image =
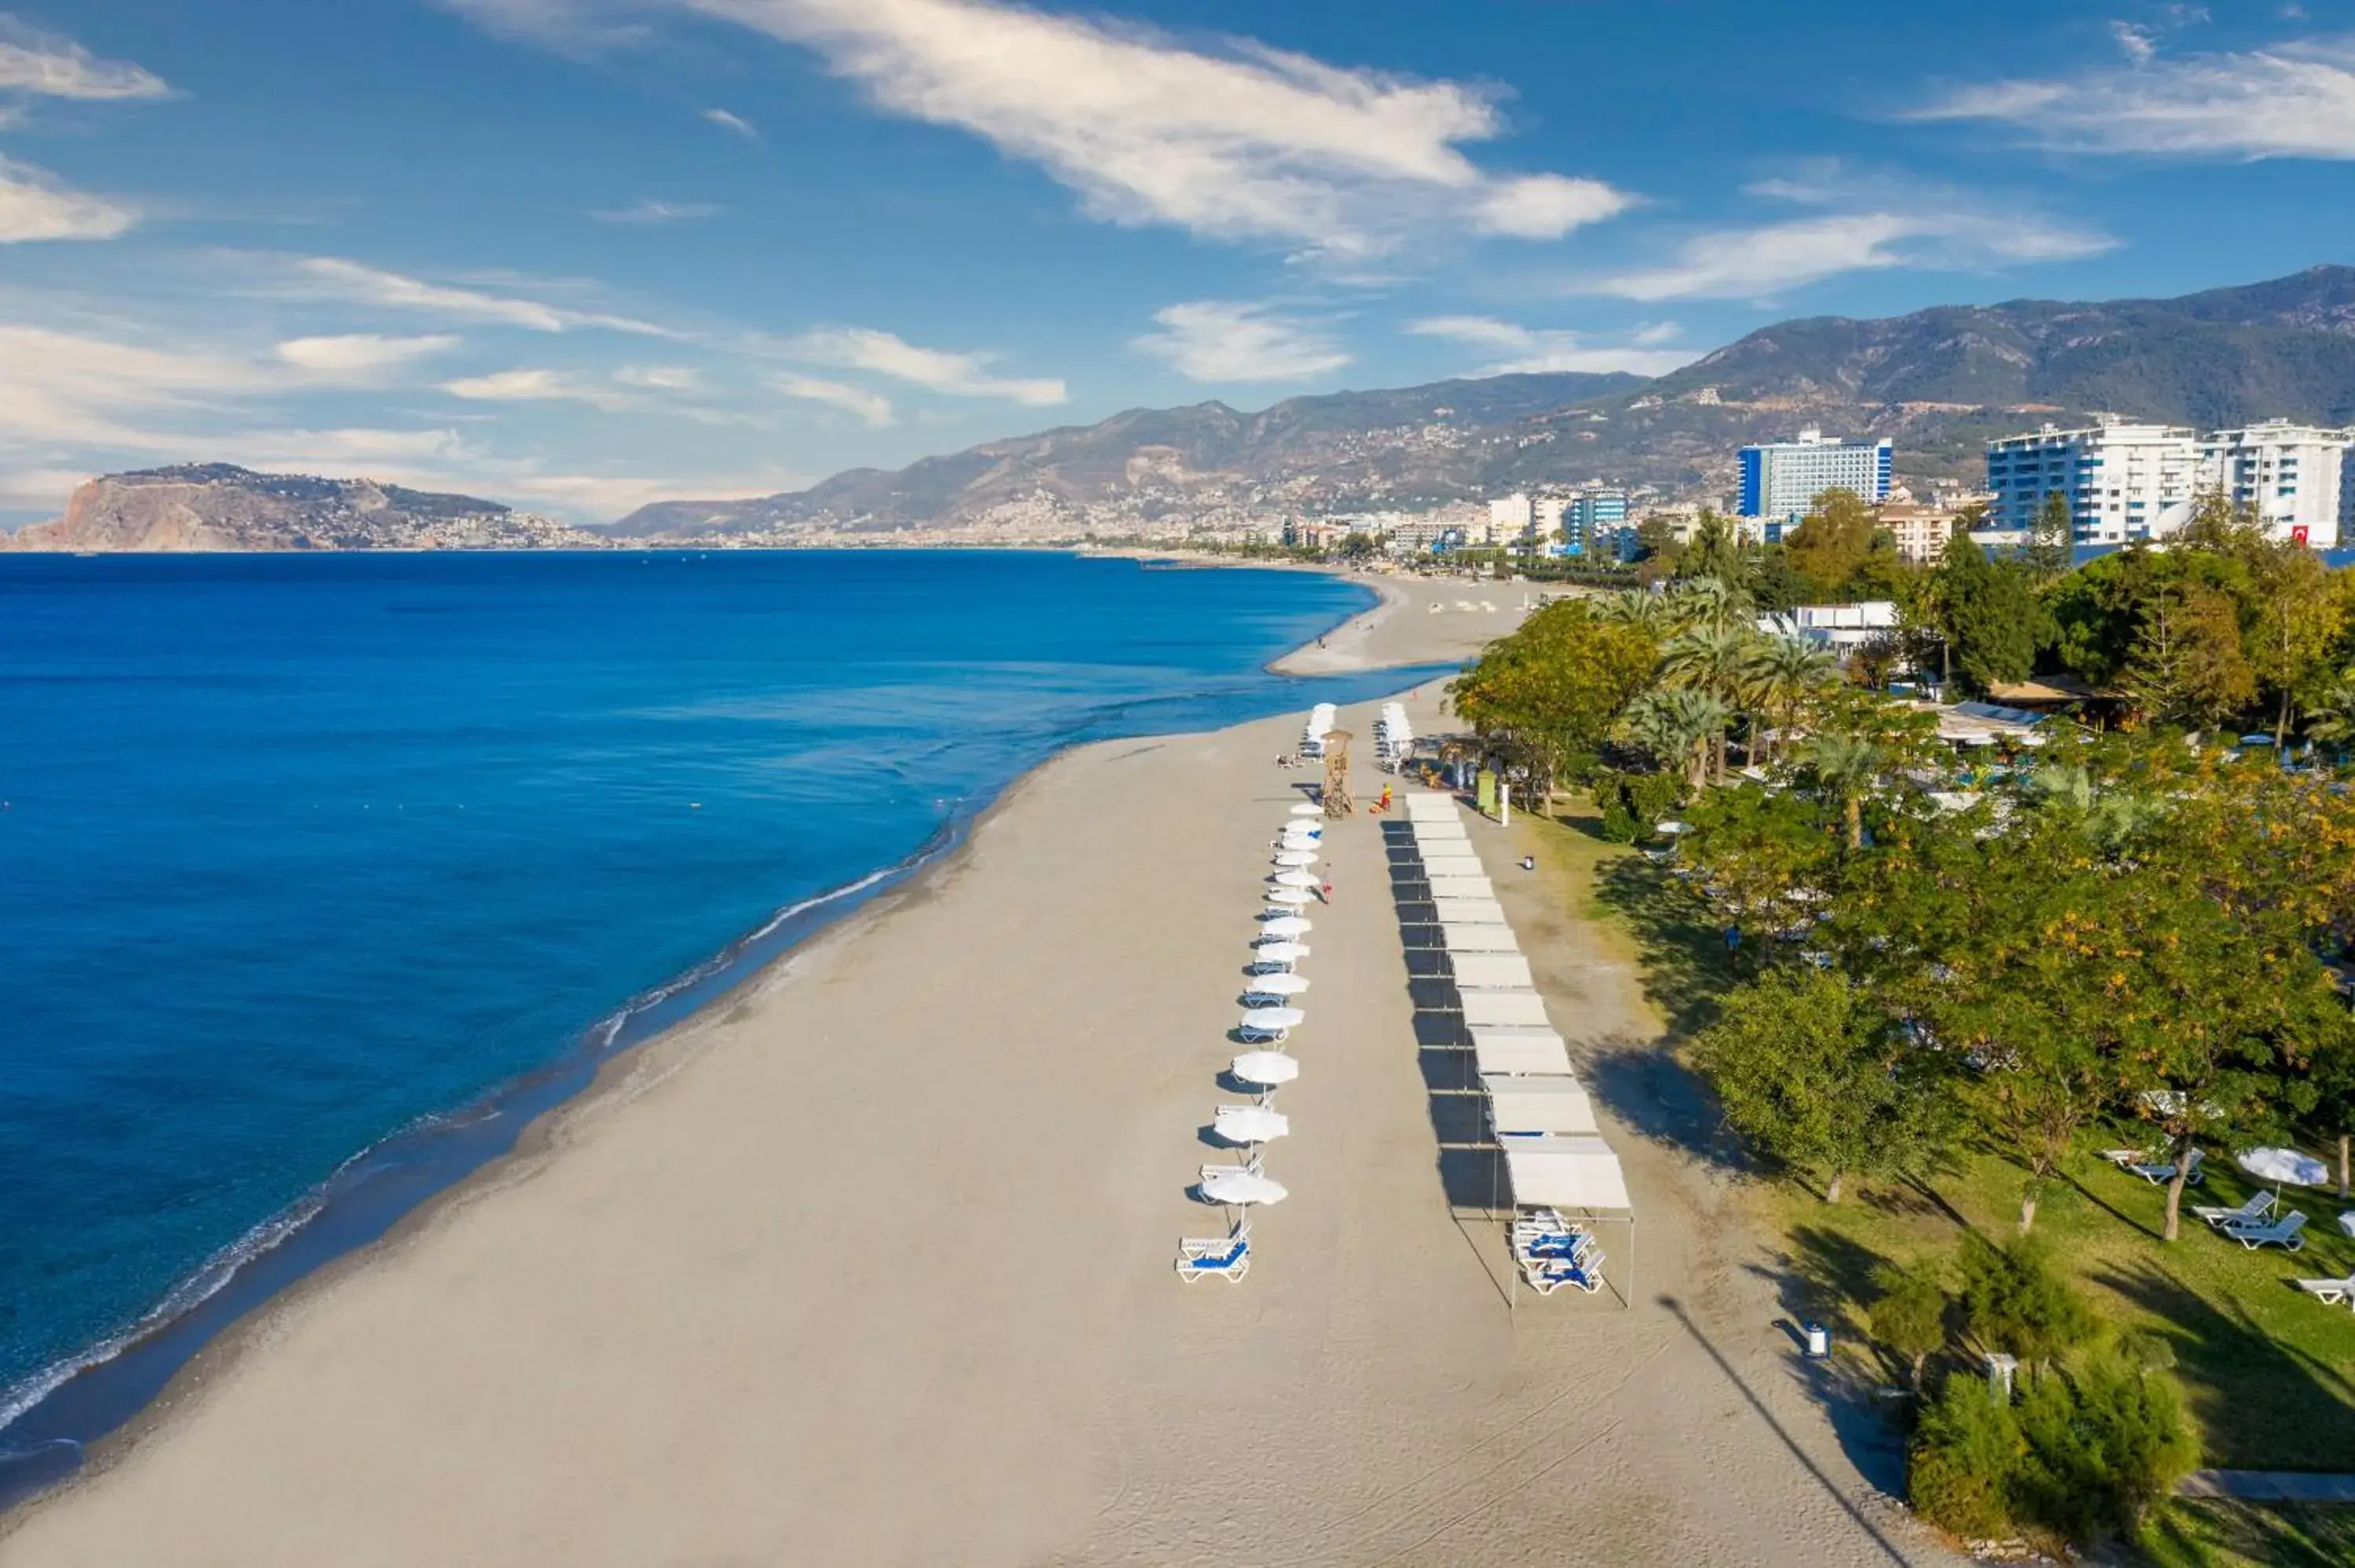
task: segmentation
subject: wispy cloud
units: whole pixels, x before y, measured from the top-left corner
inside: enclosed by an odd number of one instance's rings
[[[1694,351],[1656,346],[1678,334],[1674,323],[1654,323],[1632,333],[1630,344],[1598,343],[1589,334],[1556,329],[1533,329],[1488,316],[1452,315],[1418,320],[1405,329],[1411,334],[1450,340],[1498,356],[1472,373],[1478,376],[1574,372],[1600,373],[1625,372],[1646,376],[1665,374],[1700,357]]]
[[[889,399],[875,392],[844,383],[794,375],[783,375],[771,378],[769,385],[776,391],[789,397],[833,406],[855,415],[873,428],[885,428],[894,423],[894,410]]]
[[[112,238],[129,231],[137,221],[136,213],[114,202],[69,189],[40,169],[0,156],[0,244],[57,240],[94,240]]]
[[[615,224],[663,224],[707,219],[719,215],[724,209],[714,204],[697,202],[672,202],[652,199],[643,199],[626,207],[594,211],[590,216],[598,221]]]
[[[280,342],[274,350],[279,360],[300,370],[338,378],[368,378],[396,371],[457,347],[461,341],[456,335],[391,336],[369,334],[305,336]]]
[[[939,393],[954,396],[1000,398],[1028,406],[1049,406],[1063,403],[1068,396],[1062,380],[1003,378],[991,375],[987,367],[1001,356],[988,353],[941,351],[912,344],[890,333],[866,328],[829,328],[801,334],[783,346],[785,356],[807,363],[861,370],[890,377]]]
[[[589,376],[570,371],[545,368],[515,368],[443,382],[441,389],[462,399],[496,402],[577,402],[606,411],[620,411],[628,400],[611,386]]]
[[[136,64],[99,58],[71,39],[32,27],[9,14],[0,13],[0,93],[87,101],[122,101],[162,98],[171,90],[162,79]]]
[[[1102,22],[985,0],[676,0],[678,5],[809,48],[886,112],[971,132],[1076,190],[1090,215],[1114,223],[1167,225],[1217,239],[1276,242],[1301,253],[1347,260],[1382,254],[1411,239],[1443,241],[1468,234],[1545,240],[1620,213],[1632,198],[1601,181],[1550,173],[1508,175],[1486,170],[1464,151],[1506,130],[1497,89],[1336,66],[1247,39],[1180,41],[1137,24]],[[495,27],[568,46],[611,20],[621,0],[577,0],[570,14],[555,0],[449,0]]]
[[[2009,125],[2051,149],[2087,153],[2192,157],[2355,159],[2355,37],[2317,37],[2242,52],[2164,55],[2152,35],[2119,33],[2128,62],[2094,67],[2068,77],[2007,79],[1963,88],[1910,116],[1923,121],[1982,121]]]
[[[1570,291],[1653,302],[1689,298],[1766,299],[1845,273],[1906,268],[1940,270],[1976,270],[2015,264],[2082,259],[2113,249],[2117,241],[2099,232],[2071,226],[1970,193],[1916,182],[1851,178],[1828,166],[1793,178],[1763,182],[1748,187],[1753,197],[1818,210],[1809,216],[1754,226],[1724,228],[1689,235],[1664,264],[1576,281]]]
[[[760,133],[756,127],[747,120],[725,109],[714,107],[704,110],[701,116],[707,122],[750,141],[760,141]]]
[[[434,282],[337,258],[310,257],[293,260],[293,291],[298,297],[336,301],[435,316],[447,321],[488,323],[547,333],[594,329],[659,337],[677,336],[673,330],[643,321],[513,294],[494,293],[478,288]]]
[[[1206,301],[1176,303],[1156,313],[1154,319],[1164,330],[1134,339],[1135,347],[1166,362],[1190,379],[1209,383],[1282,382],[1312,379],[1350,365],[1352,357],[1329,331],[1253,303]]]

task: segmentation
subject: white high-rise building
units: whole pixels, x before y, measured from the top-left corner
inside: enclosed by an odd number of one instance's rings
[[[1552,545],[1556,532],[1562,529],[1565,512],[1572,499],[1565,493],[1540,493],[1531,500],[1530,536],[1541,545]]]
[[[2200,490],[2200,441],[2193,429],[2158,425],[2110,423],[2065,432],[2048,426],[2037,433],[1991,440],[1987,445],[1987,487],[1995,496],[1986,522],[1990,530],[2026,530],[2033,524],[2049,494],[2059,492],[2068,497],[2077,545],[2121,545],[2133,540],[2163,538],[2188,522]]]
[[[2350,445],[2355,442],[2355,430],[2317,429],[2277,418],[2241,429],[2212,432],[2200,442],[2201,492],[2218,491],[2251,512],[2275,538],[2302,543],[2318,549],[2336,547],[2342,536],[2355,533],[2355,517],[2350,517]]]
[[[1828,490],[1847,489],[1872,506],[1888,499],[1893,482],[1893,450],[1891,441],[1849,442],[1826,437],[1818,429],[1803,429],[1796,440],[1763,443],[1742,448],[1738,455],[1740,483],[1736,503],[1737,515],[1754,522],[1769,543],[1779,538],[1785,525],[1800,520]]]
[[[1536,518],[1532,499],[1528,493],[1517,493],[1489,499],[1487,537],[1481,542],[1486,545],[1508,545],[1526,536]]]

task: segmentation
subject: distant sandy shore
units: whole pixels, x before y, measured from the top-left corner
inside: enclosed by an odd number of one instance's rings
[[[1188,1199],[1220,1086],[1273,834],[1308,775],[1271,766],[1298,737],[1295,715],[1213,734],[1111,742],[1069,753],[1027,777],[978,824],[964,852],[783,960],[721,1006],[624,1059],[512,1158],[418,1214],[392,1238],[290,1294],[189,1368],[144,1427],[72,1487],[10,1517],[0,1563],[29,1568],[410,1568],[413,1565],[1700,1563],[1945,1563],[1864,1485],[1777,1329],[1771,1271],[1736,1220],[1728,1181],[1661,1127],[1681,1103],[1625,966],[1595,950],[1542,880],[1514,872],[1522,830],[1474,829],[1565,1027],[1614,1114],[1644,1224],[1636,1309],[1585,1298],[1507,1306],[1494,1235],[1450,1213],[1379,829],[1362,816],[1327,835],[1334,904],[1314,907],[1300,1082],[1281,1096],[1295,1131],[1266,1160],[1293,1197],[1256,1221],[1257,1267],[1238,1285],[1172,1277],[1178,1237],[1220,1234],[1221,1214]],[[1411,583],[1299,661],[1444,662],[1510,627],[1519,601]]]

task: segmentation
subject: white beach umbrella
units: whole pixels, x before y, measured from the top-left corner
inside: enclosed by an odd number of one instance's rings
[[[1322,816],[1322,807],[1313,802],[1303,801],[1294,805],[1290,810],[1290,815],[1295,818],[1306,818]]]
[[[1253,996],[1282,997],[1297,996],[1310,988],[1312,982],[1305,978],[1288,971],[1253,977],[1247,985],[1247,994]]]
[[[1275,841],[1275,847],[1280,850],[1315,850],[1321,847],[1321,834],[1305,832],[1287,832]]]
[[[1215,1109],[1213,1129],[1220,1138],[1236,1144],[1263,1143],[1289,1135],[1288,1117],[1265,1105],[1220,1105]]]
[[[1655,824],[1654,832],[1668,836],[1678,836],[1689,831],[1688,825],[1677,821],[1664,821]]]
[[[1274,874],[1273,879],[1279,887],[1309,888],[1321,885],[1321,879],[1312,872],[1300,869],[1288,869]]]
[[[1293,886],[1277,886],[1266,894],[1266,900],[1269,904],[1284,907],[1287,910],[1294,910],[1309,903],[1312,895],[1303,888]]]
[[[1231,1065],[1231,1073],[1238,1081],[1267,1087],[1273,1087],[1295,1081],[1299,1075],[1299,1065],[1296,1059],[1281,1051],[1255,1051],[1237,1055]]]
[[[1232,1173],[1223,1172],[1203,1180],[1200,1186],[1206,1197],[1222,1204],[1234,1205],[1273,1204],[1284,1202],[1289,1192],[1280,1183],[1265,1176],[1240,1171]]]
[[[1252,953],[1253,964],[1288,966],[1310,955],[1310,950],[1306,946],[1287,940],[1265,942],[1257,945]]]
[[[1305,1012],[1300,1009],[1289,1007],[1252,1008],[1244,1012],[1241,1022],[1243,1028],[1258,1031],[1284,1031],[1297,1026],[1305,1021]]]
[[[1316,863],[1320,857],[1316,851],[1307,849],[1285,849],[1276,853],[1273,863],[1286,867],[1301,867]]]
[[[2276,1148],[2259,1148],[2243,1151],[2236,1157],[2236,1163],[2244,1171],[2264,1181],[2279,1184],[2315,1186],[2324,1184],[2329,1178],[2329,1171],[2324,1161],[2294,1150]]]
[[[1263,921],[1261,927],[1261,942],[1265,946],[1271,938],[1277,942],[1288,942],[1296,938],[1309,934],[1313,928],[1311,921],[1297,916],[1284,916]]]

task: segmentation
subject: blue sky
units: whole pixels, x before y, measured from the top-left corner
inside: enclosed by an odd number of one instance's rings
[[[52,515],[75,481],[111,469],[200,458],[453,487],[590,520],[662,496],[752,494],[1140,405],[1230,402],[1521,368],[1664,370],[1789,314],[1881,315],[1947,302],[2176,293],[2355,258],[2355,0],[2219,5],[1682,0],[1124,1],[1119,9],[900,0],[18,0],[0,19],[0,518]]]

